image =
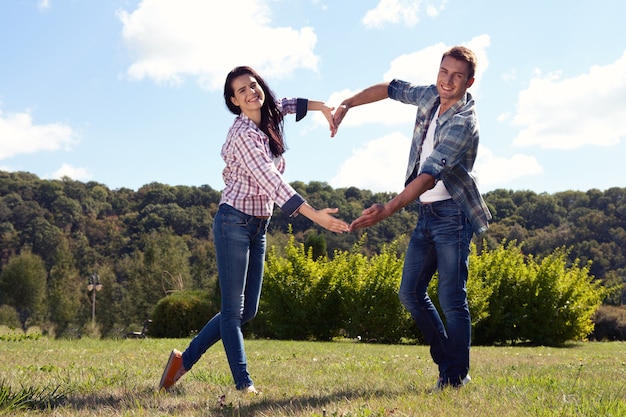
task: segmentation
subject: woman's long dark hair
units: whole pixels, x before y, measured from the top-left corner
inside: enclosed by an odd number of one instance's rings
[[[238,115],[241,113],[240,107],[233,104],[230,98],[234,97],[234,90],[232,86],[233,80],[241,75],[248,74],[255,78],[258,84],[265,93],[265,99],[261,109],[261,122],[259,128],[268,136],[269,140],[270,150],[274,156],[282,155],[286,149],[283,133],[284,122],[282,113],[279,111],[274,94],[260,75],[250,67],[246,66],[239,66],[230,71],[227,76],[224,87],[224,99],[227,107],[233,114]]]

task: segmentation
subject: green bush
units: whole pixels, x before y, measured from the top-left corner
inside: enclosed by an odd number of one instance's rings
[[[477,344],[490,344],[513,341],[519,338],[518,320],[524,315],[523,300],[527,297],[523,292],[526,269],[524,262],[524,257],[519,248],[513,245],[506,246],[502,244],[493,250],[484,250],[478,257],[473,246],[470,257],[468,287],[468,296],[473,328],[473,342]],[[474,303],[475,297],[480,297],[481,313],[474,313],[474,309],[478,303]],[[470,294],[469,286],[476,286],[483,289]]]
[[[188,337],[193,334],[199,332],[210,319],[219,311],[219,307],[215,306],[212,300],[211,294],[207,291],[194,290],[176,291],[160,300],[153,311],[152,322],[149,327],[149,335],[152,337],[175,338]]]
[[[474,331],[474,343],[479,344],[518,343],[530,343],[540,345],[559,345],[569,340],[582,340],[587,338],[593,330],[592,317],[606,294],[606,289],[589,274],[589,265],[580,268],[577,262],[570,264],[567,259],[567,251],[562,248],[556,250],[539,262],[533,257],[524,258],[519,245],[512,243],[504,244],[492,251],[487,250],[481,254],[475,266],[470,266],[472,279],[484,280],[484,286],[490,293],[488,300],[488,316],[476,323]]]
[[[398,343],[402,338],[409,337],[413,338],[421,336],[415,333],[415,325],[408,312],[401,303],[398,297],[398,291],[401,278],[404,260],[404,254],[399,253],[399,240],[383,247],[380,254],[367,259],[355,253],[350,255],[353,259],[345,273],[352,278],[347,283],[352,283],[352,292],[343,291],[352,295],[345,301],[348,307],[348,317],[344,324],[349,337],[360,337],[365,341],[375,341],[385,343]]]
[[[250,326],[256,336],[280,339],[313,340],[329,340],[340,335],[391,343],[398,342],[412,326],[411,320],[399,301],[397,294],[404,256],[398,256],[396,243],[385,247],[381,254],[368,259],[358,251],[364,241],[356,244],[352,251],[336,251],[332,261],[322,257],[314,261],[312,249],[306,250],[304,244],[296,245],[292,235],[285,249],[286,256],[279,257],[274,247],[268,251],[259,316]]]
[[[306,250],[303,244],[295,245],[294,237],[290,236],[284,257],[279,257],[274,246],[268,251],[265,270],[263,289],[258,317],[249,324],[256,336],[280,339],[313,340],[329,340],[338,334],[338,329],[344,314],[345,307],[340,296],[338,277],[332,270],[330,261],[323,257],[314,260],[312,247]]]
[[[13,307],[8,305],[0,305],[0,325],[5,325],[12,328],[21,328],[21,324],[17,310]]]
[[[537,264],[532,256],[527,264],[532,272],[530,276],[535,278],[529,282],[528,298],[526,306],[527,312],[520,324],[522,336],[536,344],[549,345],[558,345],[570,340],[579,340],[586,339],[593,330],[593,315],[605,297],[605,292],[599,281],[589,274],[590,264],[580,268],[577,261],[568,267],[567,252],[562,248],[556,250]]]
[[[339,336],[394,344],[405,338],[421,338],[410,316],[401,304],[397,295],[405,255],[399,253],[399,240],[385,246],[379,255],[368,257],[360,253],[365,236],[349,251],[336,251],[333,257],[314,257],[312,248],[296,242],[292,234],[280,256],[275,245],[268,250],[258,317],[248,325],[247,330],[255,337],[301,340],[330,340]],[[525,257],[516,242],[503,243],[496,248],[477,254],[476,245],[471,246],[467,292],[473,328],[473,343],[485,345],[516,343],[530,343],[540,345],[559,345],[570,340],[584,340],[594,331],[592,318],[608,291],[589,272],[589,266],[579,267],[578,263],[569,263],[567,251],[561,248],[539,261],[531,256]],[[160,300],[154,312],[150,334],[155,337],[185,337],[201,329],[209,318],[218,311],[207,292],[181,291]],[[429,292],[438,308],[436,275],[430,284]]]
[[[593,333],[591,335],[592,339],[600,341],[626,340],[626,307],[620,306],[614,306],[602,305],[596,312],[593,319],[595,324]]]

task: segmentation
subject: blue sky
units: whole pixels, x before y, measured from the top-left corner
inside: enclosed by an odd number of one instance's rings
[[[0,2],[0,170],[30,172],[46,179],[68,176],[75,180],[100,182],[112,189],[137,188],[152,182],[175,185],[223,187],[220,150],[234,116],[225,107],[222,96],[224,76],[235,65],[250,65],[261,73],[278,97],[307,97],[338,106],[342,99],[371,84],[397,78],[420,84],[434,83],[442,51],[456,44],[467,45],[479,55],[477,81],[469,90],[476,98],[481,130],[481,144],[475,170],[482,193],[499,188],[548,192],[626,187],[626,32],[623,21],[626,11],[626,1],[380,0],[231,0],[13,0]],[[286,124],[287,181],[323,181],[335,188],[353,186],[374,191],[401,191],[415,109],[387,100],[350,110],[336,137],[331,139],[324,118],[314,113],[298,123],[290,116]]]

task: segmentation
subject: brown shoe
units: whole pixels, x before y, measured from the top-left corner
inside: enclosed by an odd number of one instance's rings
[[[182,362],[182,353],[174,348],[171,353],[168,361],[163,373],[159,386],[159,390],[163,389],[167,390],[177,382],[186,372]]]

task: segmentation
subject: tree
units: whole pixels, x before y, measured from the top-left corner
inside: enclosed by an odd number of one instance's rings
[[[141,208],[151,205],[174,203],[176,202],[176,196],[174,187],[154,182],[140,188],[137,193],[141,200],[140,207]]]
[[[219,291],[217,287],[217,267],[215,251],[215,246],[213,241],[199,240],[194,240],[190,242],[191,250],[190,260],[191,268],[190,272],[192,280],[192,289],[205,290],[209,290],[211,293],[219,295]]]
[[[20,316],[20,321],[24,330],[26,330],[29,324],[34,323],[41,322],[45,311],[46,285],[47,273],[42,259],[29,251],[24,251],[18,255],[10,258],[9,262],[0,274],[0,294],[2,294],[2,303],[14,307]]]
[[[50,282],[48,286],[48,304],[49,318],[55,325],[55,332],[57,337],[66,334],[71,325],[79,326],[79,316],[81,309],[81,297],[84,291],[84,283],[74,265],[73,257],[69,249],[69,244],[66,239],[59,247],[56,253],[54,265],[50,272]]]
[[[62,232],[59,228],[52,224],[42,216],[38,216],[30,221],[27,227],[23,231],[22,237],[32,250],[32,251],[43,259],[48,270],[53,266],[55,256],[57,248],[60,244],[63,238]]]
[[[326,241],[323,235],[320,235],[312,231],[308,236],[305,243],[305,250],[311,250],[313,259],[316,260],[320,258],[327,258],[327,248]]]
[[[135,309],[135,315],[145,318],[149,317],[156,303],[164,296],[172,291],[191,287],[190,270],[189,263],[190,253],[187,245],[183,238],[172,234],[169,230],[158,232],[152,232],[142,238],[143,250],[135,255],[137,269],[133,271],[128,284],[128,294],[136,301],[132,303]]]

